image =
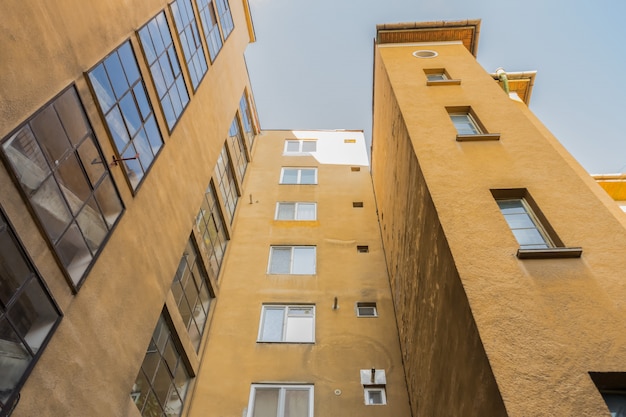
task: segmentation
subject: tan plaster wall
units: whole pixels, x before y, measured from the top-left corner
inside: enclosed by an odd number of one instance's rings
[[[424,48],[438,50],[439,56],[432,59],[417,59],[410,54],[420,46],[379,48],[377,57],[374,132],[374,173],[376,194],[386,217],[390,214],[396,218],[384,220],[398,225],[387,240],[400,248],[414,243],[399,240],[419,225],[410,216],[412,208],[403,199],[394,199],[386,194],[406,181],[404,176],[384,176],[397,157],[391,146],[383,143],[397,141],[388,125],[401,116],[385,116],[381,109],[385,103],[396,102],[464,290],[483,345],[509,416],[542,416],[563,415],[608,416],[607,408],[588,375],[589,371],[624,371],[623,359],[626,352],[625,323],[617,319],[625,314],[623,272],[626,266],[626,232],[614,209],[608,207],[606,197],[599,197],[601,191],[549,133],[524,107],[510,100],[464,48],[458,45],[430,45]],[[489,189],[526,188],[565,245],[583,247],[583,256],[578,259],[520,260],[515,255],[518,245],[499,211]],[[462,143],[455,141],[456,132],[444,107],[470,105],[490,133],[502,133],[499,141]],[[460,86],[426,87],[423,68],[444,67],[452,77],[463,79]],[[400,269],[409,267],[399,253],[388,251],[388,264],[398,262]],[[434,329],[444,325],[436,315]],[[462,320],[462,315],[452,314],[454,321]],[[430,322],[433,318],[421,316],[418,320]],[[427,348],[439,350],[443,344],[436,344]],[[439,270],[429,274],[431,279],[439,276]],[[385,86],[385,72],[390,80]]]
[[[229,245],[229,256],[224,266],[220,291],[189,417],[240,416],[248,405],[251,383],[314,383],[314,416],[388,416],[409,417],[410,413],[390,291],[387,276],[368,166],[361,166],[360,172],[351,172],[351,164],[322,164],[312,156],[283,156],[284,139],[296,137],[289,131],[269,131],[257,137],[253,162],[249,166],[245,184],[246,194],[239,204],[237,216],[237,232]],[[316,304],[315,344],[256,343],[262,303]],[[317,245],[317,275],[268,275],[267,270],[270,245]],[[358,370],[373,368],[386,370],[388,406],[366,406]],[[319,220],[307,222],[273,221],[277,201],[317,201]],[[280,166],[318,166],[318,185],[279,185]],[[377,302],[379,318],[356,318],[355,307],[357,301]],[[369,245],[369,253],[357,253],[356,245]],[[352,208],[352,201],[363,201],[364,208]],[[339,136],[339,147],[353,147],[357,144],[344,144]],[[334,296],[338,299],[338,310],[332,309]],[[341,395],[335,395],[335,389],[341,390]],[[309,138],[317,137],[312,131]]]
[[[138,2],[116,1],[90,2],[74,0],[47,2],[31,0],[2,2],[0,29],[0,75],[0,137],[4,137],[69,84],[76,84],[103,153],[109,158],[114,152],[83,74],[127,39],[131,39],[165,144],[134,197],[119,166],[110,169],[126,210],[79,292],[74,296],[4,166],[0,166],[0,202],[64,314],[60,325],[21,391],[20,402],[12,416],[137,416],[138,412],[129,395],[155,325],[162,308],[206,189],[248,79],[243,54],[249,38],[242,1],[230,1],[235,27],[195,94],[190,92],[190,103],[172,133],[168,136],[150,76],[134,32],[165,7],[171,29],[174,23],[166,2],[154,0]],[[181,50],[178,59],[183,63]]]

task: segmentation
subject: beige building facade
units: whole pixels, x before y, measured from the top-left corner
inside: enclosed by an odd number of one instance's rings
[[[531,92],[509,84],[506,72],[487,73],[475,60],[481,21],[378,25],[375,51],[372,174],[397,319],[413,416],[607,416],[623,415],[625,379],[624,286],[626,235],[619,209],[526,107]],[[514,75],[532,88],[533,71]]]

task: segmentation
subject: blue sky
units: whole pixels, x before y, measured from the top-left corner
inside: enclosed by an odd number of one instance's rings
[[[530,108],[590,173],[626,173],[626,136],[620,130],[626,120],[626,101],[622,96],[621,79],[626,73],[626,1],[620,0],[529,0],[525,1],[449,0],[250,0],[257,40],[245,53],[262,129],[363,129],[367,139],[371,137],[371,108],[373,43],[376,24],[415,21],[482,19],[477,59],[489,73],[501,66],[508,71],[538,70]]]

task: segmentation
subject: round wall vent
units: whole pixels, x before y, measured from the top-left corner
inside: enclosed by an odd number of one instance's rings
[[[433,58],[437,56],[438,54],[437,52],[430,50],[418,50],[414,52],[413,51],[413,56],[417,57],[418,58]]]

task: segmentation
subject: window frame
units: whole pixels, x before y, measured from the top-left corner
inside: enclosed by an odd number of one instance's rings
[[[318,185],[318,171],[317,167],[282,167],[281,170],[280,180],[279,184],[284,185]],[[313,170],[314,174],[314,183],[301,183],[302,177],[302,171],[306,170]],[[284,179],[286,170],[297,170],[297,175],[295,183],[288,183],[284,182]]]
[[[426,68],[423,70],[426,77],[426,85],[429,86],[455,85],[460,85],[462,80],[452,78],[446,70],[445,68]]]
[[[364,395],[365,405],[372,406],[387,405],[386,390],[384,386],[377,387],[375,386],[364,387]],[[370,394],[377,392],[381,394],[381,403],[376,403],[370,402],[371,398]]]
[[[269,275],[316,275],[317,269],[317,247],[314,245],[272,245],[270,247],[268,264],[267,273]],[[312,272],[298,273],[294,273],[294,264],[295,260],[294,254],[296,249],[304,249],[304,248],[313,250],[313,267]],[[289,272],[272,272],[272,263],[274,251],[277,249],[285,249],[286,248],[290,248]]]
[[[247,410],[246,417],[254,417],[254,408],[256,396],[256,389],[278,389],[278,391],[277,417],[284,417],[284,403],[285,393],[288,389],[299,390],[305,390],[309,392],[308,401],[308,414],[306,417],[314,417],[314,384],[308,383],[300,383],[302,384],[294,383],[287,384],[275,383],[253,383],[251,386]]]
[[[214,0],[195,0],[200,20],[200,26],[202,29],[202,35],[204,38],[207,46],[209,59],[211,64],[214,63],[223,47],[224,43],[218,15]],[[210,21],[211,25],[206,24]]]
[[[217,180],[217,188],[221,197],[225,210],[226,217],[228,218],[229,224],[233,223],[238,202],[240,197],[239,191],[239,184],[236,177],[235,170],[230,153],[228,149],[228,145],[225,140],[219,155],[214,168],[214,174]]]
[[[200,32],[193,7],[192,0],[175,0],[170,3],[170,10],[174,21],[174,25],[182,50],[182,54],[185,60],[185,66],[191,83],[192,91],[195,93],[206,75],[208,71],[209,64],[207,60],[200,36]],[[191,13],[191,19],[186,22],[177,22],[177,12],[182,17],[181,9],[183,9],[186,14]],[[195,51],[189,50],[190,57],[187,56],[186,45],[188,49],[191,44],[195,46]],[[199,62],[194,62],[192,58],[199,56]],[[179,3],[184,3],[184,8],[180,7]],[[187,39],[187,46],[182,40]],[[186,34],[183,39],[182,34]],[[200,68],[195,68],[197,64]],[[204,64],[204,69],[201,65]]]
[[[275,215],[274,220],[279,221],[317,221],[317,202],[277,202],[276,204]],[[298,218],[298,208],[303,205],[312,205],[313,209],[314,219],[302,219]],[[279,218],[281,205],[287,205],[292,203],[294,206],[294,218],[286,219],[288,218]]]
[[[77,293],[125,213],[125,206],[108,164],[75,84],[71,84],[44,105],[13,131],[0,141],[0,154],[6,168],[55,258],[58,265],[73,293]],[[44,178],[33,191],[27,192],[19,177],[26,177],[17,174],[17,168],[3,147],[16,138],[27,127],[41,155],[42,162],[48,170]],[[44,145],[30,126],[37,118],[49,109],[54,112],[69,146],[65,147],[62,155],[53,164]],[[49,230],[52,226],[47,225],[39,210],[48,210],[43,206],[38,210],[34,201],[38,192],[43,192],[48,181],[58,193],[59,202],[69,220],[60,231]],[[79,233],[91,258],[80,274],[73,276],[70,270],[72,263],[65,266],[60,247],[70,243],[72,228]],[[75,117],[81,116],[85,130],[80,139],[72,139],[56,105],[60,105],[60,100],[68,94],[74,95],[77,108],[81,114],[71,114]],[[105,229],[105,235],[95,249],[90,247],[86,234],[83,230],[79,220],[83,214],[87,215],[89,207],[93,213],[97,209]],[[68,185],[63,183],[60,172],[65,161],[69,164],[73,160],[84,177],[89,196],[83,197],[77,195],[78,191],[70,189]],[[114,197],[119,209],[115,218],[110,221],[105,214],[104,201],[99,201],[97,197],[98,190],[104,192],[107,186]],[[85,168],[84,158],[87,151],[82,147],[91,143],[95,158],[99,158],[98,165],[102,165],[102,171],[97,179],[90,178],[90,171]],[[76,203],[75,199],[82,200],[80,209],[71,207]],[[94,201],[96,208],[89,204]],[[70,194],[75,197],[70,200]],[[74,246],[77,250],[81,248]]]
[[[378,311],[376,302],[357,302],[355,305],[356,316],[360,318],[377,318],[378,316]],[[373,314],[362,314],[362,309],[373,309]]]
[[[262,305],[257,338],[257,343],[272,343],[295,344],[315,344],[315,339],[316,313],[315,304],[274,304],[268,303]],[[267,325],[268,316],[267,313],[268,310],[283,310],[281,333],[281,340],[267,340],[263,338],[264,330]],[[292,322],[296,319],[310,319],[311,333],[307,339],[308,340],[291,340],[288,336],[288,330],[290,319],[290,317]],[[290,310],[299,310],[307,309],[311,309],[311,316],[290,315]]]
[[[195,221],[198,239],[203,246],[200,250],[208,257],[207,272],[211,276],[218,282],[221,270],[230,238],[224,217],[217,196],[217,192],[213,180],[211,180],[205,192],[202,203]],[[215,235],[211,238],[211,223],[214,225]],[[215,265],[210,264],[215,261]]]
[[[24,367],[5,401],[0,401],[0,414],[5,410],[12,410],[19,400],[20,391],[28,379],[32,371],[45,351],[48,344],[54,335],[63,318],[63,314],[53,295],[29,254],[7,215],[0,205],[0,234],[6,232],[15,249],[21,257],[23,264],[28,270],[28,274],[8,298],[5,302],[0,299],[0,324],[5,320],[11,321],[11,310],[17,308],[21,296],[26,295],[29,287],[37,284],[43,295],[48,301],[52,312],[56,313],[56,318],[51,324],[47,333],[36,350],[29,346],[25,336],[21,336],[15,328],[16,324],[7,323],[9,329],[13,330],[14,336],[18,338],[26,353],[31,355],[29,363]]]
[[[285,155],[309,155],[317,152],[317,148],[318,140],[316,139],[285,139],[283,153]],[[305,144],[309,144],[312,143],[315,145],[315,149],[311,151],[304,151]],[[294,151],[288,149],[290,144],[294,143],[298,143],[298,150]]]
[[[471,141],[491,141],[500,139],[500,133],[489,133],[485,126],[481,122],[474,111],[470,106],[448,106],[446,109],[450,120],[456,131],[456,141],[462,142]],[[454,117],[465,117],[467,124],[471,126],[474,133],[468,133],[460,131],[453,118]]]

